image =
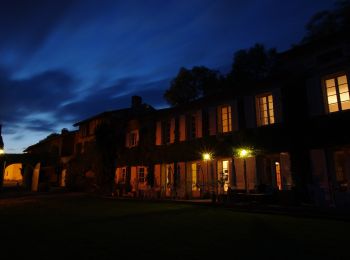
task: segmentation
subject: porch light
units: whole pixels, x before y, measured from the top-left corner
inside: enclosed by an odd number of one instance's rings
[[[248,155],[248,151],[244,149],[243,148],[240,152],[240,157],[246,157]]]
[[[239,158],[245,158],[249,157],[253,154],[253,150],[246,148],[240,148],[242,149],[238,149],[237,154]]]
[[[236,150],[236,156],[243,159],[243,172],[245,187],[246,193],[249,194],[249,189],[248,184],[247,173],[246,158],[251,157],[253,155],[253,151],[252,149],[244,148],[240,148]]]
[[[206,161],[210,161],[212,158],[212,154],[207,152],[205,153],[203,153],[202,156],[203,160]]]
[[[203,153],[202,154],[202,158],[203,160],[206,164],[206,173],[208,177],[209,175],[211,179],[214,184],[214,181],[213,171],[211,171],[209,163],[211,163],[212,157],[213,157],[211,152],[205,152]],[[208,187],[208,191],[211,191],[213,198],[214,196],[214,189],[213,184],[211,185],[210,185],[209,182],[206,184],[209,185],[211,186]]]
[[[4,152],[5,154],[4,149],[0,149],[0,155],[4,154]]]

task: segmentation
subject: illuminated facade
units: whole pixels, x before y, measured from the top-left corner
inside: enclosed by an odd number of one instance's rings
[[[226,194],[230,190],[246,193],[280,193],[288,196],[298,194],[305,202],[320,205],[350,206],[350,143],[349,130],[350,110],[349,87],[350,65],[348,59],[350,55],[349,44],[346,39],[342,43],[332,38],[331,42],[315,43],[294,48],[280,55],[285,62],[281,67],[283,76],[258,84],[254,91],[246,92],[226,93],[221,96],[203,98],[185,106],[160,110],[154,113],[152,126],[147,130],[150,138],[154,138],[154,143],[147,146],[147,160],[143,160],[142,151],[137,157],[141,159],[130,164],[124,159],[124,163],[117,167],[116,175],[130,167],[146,167],[154,176],[154,187],[142,184],[142,192],[137,192],[138,188],[131,188],[135,196],[144,196],[146,191],[152,189],[160,197],[195,198],[208,197],[213,191],[217,194]],[[245,158],[236,155],[234,150],[244,146],[252,147],[252,156]],[[145,150],[140,136],[137,145],[127,148],[135,151]],[[205,160],[201,155],[209,150],[212,154],[211,160]],[[338,55],[330,55],[336,50]],[[128,156],[128,152],[124,152],[124,158]]]
[[[348,38],[327,40],[300,46],[280,54],[281,62],[280,75],[266,80],[249,89],[237,89],[200,99],[179,107],[156,110],[142,102],[141,98],[134,97],[131,108],[102,113],[74,125],[80,127],[74,138],[74,156],[83,155],[94,144],[96,127],[105,121],[116,122],[120,140],[114,140],[119,146],[115,155],[115,174],[114,183],[118,195],[161,198],[207,198],[214,194],[243,193],[276,194],[286,198],[298,196],[302,201],[319,205],[332,205],[350,207],[350,107],[349,88],[350,66],[349,62],[350,52]]]

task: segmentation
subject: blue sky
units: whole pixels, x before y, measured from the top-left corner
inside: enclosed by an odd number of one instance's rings
[[[227,73],[232,63],[233,54],[238,50],[248,48],[258,42],[269,48],[276,47],[278,51],[285,51],[294,43],[298,43],[305,33],[305,24],[316,11],[333,8],[334,0],[296,0],[292,1],[264,0],[218,0],[138,1],[134,0],[122,1],[105,1],[30,0],[0,0],[0,122],[3,126],[3,136],[6,153],[22,152],[24,148],[37,142],[53,132],[59,132],[63,128],[74,129],[72,125],[76,122],[103,111],[126,107],[130,105],[130,97],[135,94],[143,96],[143,101],[157,108],[168,106],[162,96],[177,73],[180,67],[190,68],[197,65],[203,65]]]

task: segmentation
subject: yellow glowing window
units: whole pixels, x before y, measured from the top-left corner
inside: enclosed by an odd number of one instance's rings
[[[227,191],[228,190],[229,178],[229,174],[228,176],[229,170],[229,161],[226,160],[222,162],[223,164],[223,174],[222,178],[223,176],[224,186],[224,191]]]
[[[195,191],[198,189],[197,182],[197,165],[196,163],[192,163],[191,165],[192,181],[192,190]]]
[[[273,124],[275,123],[274,111],[273,98],[272,94],[268,94],[261,96],[257,97],[257,107],[258,111],[257,122],[259,126]]]
[[[345,74],[332,78],[325,80],[327,98],[328,108],[329,113],[345,110],[350,109],[350,105],[349,90],[347,78]]]
[[[223,106],[222,108],[221,106],[221,110],[222,128],[222,132],[224,133],[232,131],[232,122],[231,111],[231,107],[229,106]]]

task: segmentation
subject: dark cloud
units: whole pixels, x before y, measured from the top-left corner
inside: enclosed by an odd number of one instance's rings
[[[30,130],[38,132],[55,132],[57,127],[57,122],[46,119],[48,120],[29,120],[25,122],[26,128],[28,130]]]
[[[136,77],[134,78],[127,78],[119,80],[117,83],[111,86],[99,89],[89,95],[82,100],[68,104],[57,110],[55,115],[59,118],[61,118],[65,115],[70,115],[73,123],[80,120],[102,112],[112,110],[130,107],[131,103],[131,97],[134,95],[138,95],[142,97],[144,102],[156,107],[165,105],[163,97],[163,92],[169,85],[170,79],[166,79],[142,83],[141,79]]]
[[[7,123],[20,122],[26,121],[30,123],[30,116],[34,114],[53,112],[57,110],[62,103],[75,96],[74,87],[77,82],[70,74],[62,70],[46,71],[40,74],[24,79],[13,79],[9,73],[5,70],[0,70],[0,77],[1,95],[0,99],[1,105],[0,116],[0,120]]]
[[[16,51],[22,50],[20,51],[27,53],[31,53],[40,47],[48,35],[53,31],[64,15],[67,10],[72,4],[73,1],[69,0],[52,1],[42,0],[33,0],[29,1],[17,0],[2,0],[0,8],[0,34],[1,38],[0,45],[0,53],[9,49],[16,49]]]

